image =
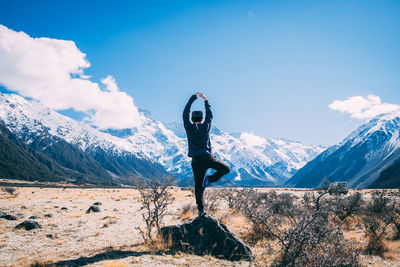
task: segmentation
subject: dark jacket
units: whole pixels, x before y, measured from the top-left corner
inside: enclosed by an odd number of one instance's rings
[[[190,157],[194,157],[194,156],[211,154],[211,145],[209,136],[209,132],[211,127],[212,113],[208,101],[205,101],[205,107],[206,113],[204,122],[196,124],[195,123],[191,123],[190,118],[190,109],[193,102],[197,99],[197,95],[193,95],[189,100],[184,109],[183,114],[183,118],[184,126],[188,140],[188,146],[189,150],[188,155]]]

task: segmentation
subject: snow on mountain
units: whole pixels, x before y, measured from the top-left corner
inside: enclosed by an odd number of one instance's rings
[[[69,143],[77,146],[84,151],[90,151],[96,148],[101,148],[110,155],[131,154],[138,158],[146,159],[160,164],[170,173],[182,179],[192,176],[190,160],[187,156],[187,142],[182,123],[171,123],[165,124],[153,118],[147,110],[140,110],[144,117],[143,125],[139,128],[100,131],[82,122],[78,122],[49,109],[36,101],[28,100],[13,94],[0,94],[0,117],[9,129],[28,144],[45,132],[58,137]],[[324,149],[320,146],[306,146],[300,143],[280,139],[264,138],[256,136],[250,133],[228,134],[214,126],[211,131],[211,140],[214,153],[223,160],[229,163],[232,168],[231,178],[239,184],[253,185],[276,185],[284,182],[308,161],[314,158]]]
[[[67,142],[77,146],[84,151],[93,146],[99,146],[106,150],[111,150],[116,154],[126,150],[139,156],[141,156],[140,149],[123,139],[118,138],[106,133],[103,133],[83,123],[74,120],[60,114],[44,106],[38,102],[33,100],[27,100],[15,94],[0,94],[0,117],[5,123],[9,130],[15,134],[27,144],[31,143],[33,138],[39,136],[45,131],[52,135],[59,137]]]
[[[396,112],[381,115],[364,124],[354,131],[342,141],[336,145],[330,147],[296,173],[287,183],[299,187],[315,187],[320,184],[322,178],[326,178],[331,181],[347,181],[351,187],[366,187],[379,177],[380,173],[389,166],[396,160],[400,158],[400,138],[399,134],[400,128],[400,114]]]
[[[319,146],[305,146],[298,142],[287,141],[282,139],[274,139],[270,138],[266,139],[246,133],[239,134],[228,134],[223,132],[215,126],[213,126],[210,133],[213,152],[216,156],[225,161],[231,166],[232,172],[230,176],[239,184],[275,185],[280,184],[285,181],[307,162],[323,151],[323,147]],[[185,132],[182,123],[162,123],[151,117],[150,113],[146,111],[146,115],[149,120],[146,126],[146,131],[138,131],[134,129],[128,130],[108,130],[107,132],[129,141],[133,144],[140,145],[144,154],[156,160],[162,165],[166,167],[168,171],[181,177],[187,177],[192,175],[190,160],[187,156],[187,141]],[[249,143],[249,137],[265,140],[258,144]]]

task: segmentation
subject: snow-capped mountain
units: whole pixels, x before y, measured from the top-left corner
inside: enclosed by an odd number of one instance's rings
[[[323,178],[333,181],[347,181],[351,187],[355,187],[360,188],[369,186],[372,183],[380,176],[381,172],[391,165],[400,158],[400,138],[399,134],[400,128],[400,114],[396,113],[391,113],[376,117],[360,127],[338,144],[330,147],[313,160],[308,163],[293,176],[286,184],[298,187],[315,187],[320,185]]]
[[[0,118],[8,129],[24,142],[39,151],[45,153],[64,167],[85,175],[89,174],[97,176],[102,180],[113,177],[113,183],[118,182],[123,182],[123,178],[129,174],[140,175],[147,177],[151,177],[155,175],[166,175],[167,173],[164,168],[157,163],[149,160],[140,151],[140,149],[127,141],[99,131],[83,123],[75,121],[52,110],[33,100],[27,100],[15,94],[0,94]]]
[[[77,147],[91,156],[113,175],[123,176],[130,172],[142,174],[151,169],[162,167],[171,174],[176,176],[182,181],[192,181],[192,175],[190,160],[187,156],[187,143],[183,126],[179,123],[171,123],[165,124],[153,118],[148,111],[140,110],[144,117],[143,126],[136,128],[120,130],[107,130],[102,132],[81,122],[77,122],[50,109],[33,100],[27,100],[17,95],[11,94],[0,94],[0,117],[5,123],[8,129],[29,145],[45,134],[56,137]],[[213,150],[218,157],[229,163],[233,170],[230,176],[237,184],[248,185],[277,185],[284,182],[308,161],[318,155],[324,149],[319,146],[306,146],[300,143],[281,139],[263,138],[246,133],[238,134],[228,134],[213,126],[211,134]],[[152,173],[147,173],[148,177]]]

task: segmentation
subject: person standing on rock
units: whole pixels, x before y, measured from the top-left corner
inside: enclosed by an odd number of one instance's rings
[[[201,93],[197,92],[196,94],[191,96],[184,109],[183,114],[183,120],[188,142],[188,156],[192,158],[192,167],[194,176],[195,188],[195,196],[198,209],[198,216],[205,216],[203,198],[203,193],[206,187],[213,183],[217,182],[221,177],[229,173],[230,169],[229,165],[216,158],[212,153],[211,144],[209,134],[211,127],[211,123],[213,116],[207,98]],[[203,115],[202,111],[193,111],[191,117],[192,123],[189,118],[191,105],[199,97],[204,99],[206,115],[203,123]],[[217,171],[210,176],[206,175],[206,171],[210,168],[211,168]]]

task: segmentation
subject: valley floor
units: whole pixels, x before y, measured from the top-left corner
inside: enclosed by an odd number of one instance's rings
[[[11,221],[0,219],[0,266],[28,266],[34,263],[56,263],[75,264],[84,263],[90,266],[211,266],[253,266],[270,264],[278,252],[274,244],[259,244],[252,247],[253,254],[257,257],[254,262],[231,262],[217,259],[210,256],[201,257],[187,254],[174,254],[145,246],[137,227],[144,227],[141,215],[138,191],[131,189],[95,189],[19,187],[13,196],[5,192],[0,192],[0,210],[8,214],[12,214],[18,217],[18,221]],[[175,200],[170,209],[172,215],[166,217],[164,225],[179,224],[195,217],[194,212],[182,213],[182,208],[186,205],[195,203],[192,191],[174,187],[173,192]],[[222,204],[212,215],[227,225],[229,229],[239,237],[244,237],[250,226],[246,219],[237,214],[231,212]],[[389,251],[386,258],[374,257],[362,255],[361,260],[365,266],[400,266],[400,240],[389,244]],[[15,225],[27,219],[31,216],[38,216],[37,220],[44,228],[30,231],[15,229]],[[347,238],[355,240],[361,243],[366,241],[361,231],[349,229],[345,234]],[[101,212],[87,214],[86,210],[94,203],[99,201],[103,204],[100,206]],[[282,192],[290,192],[299,196],[306,192],[301,190],[277,189]]]

